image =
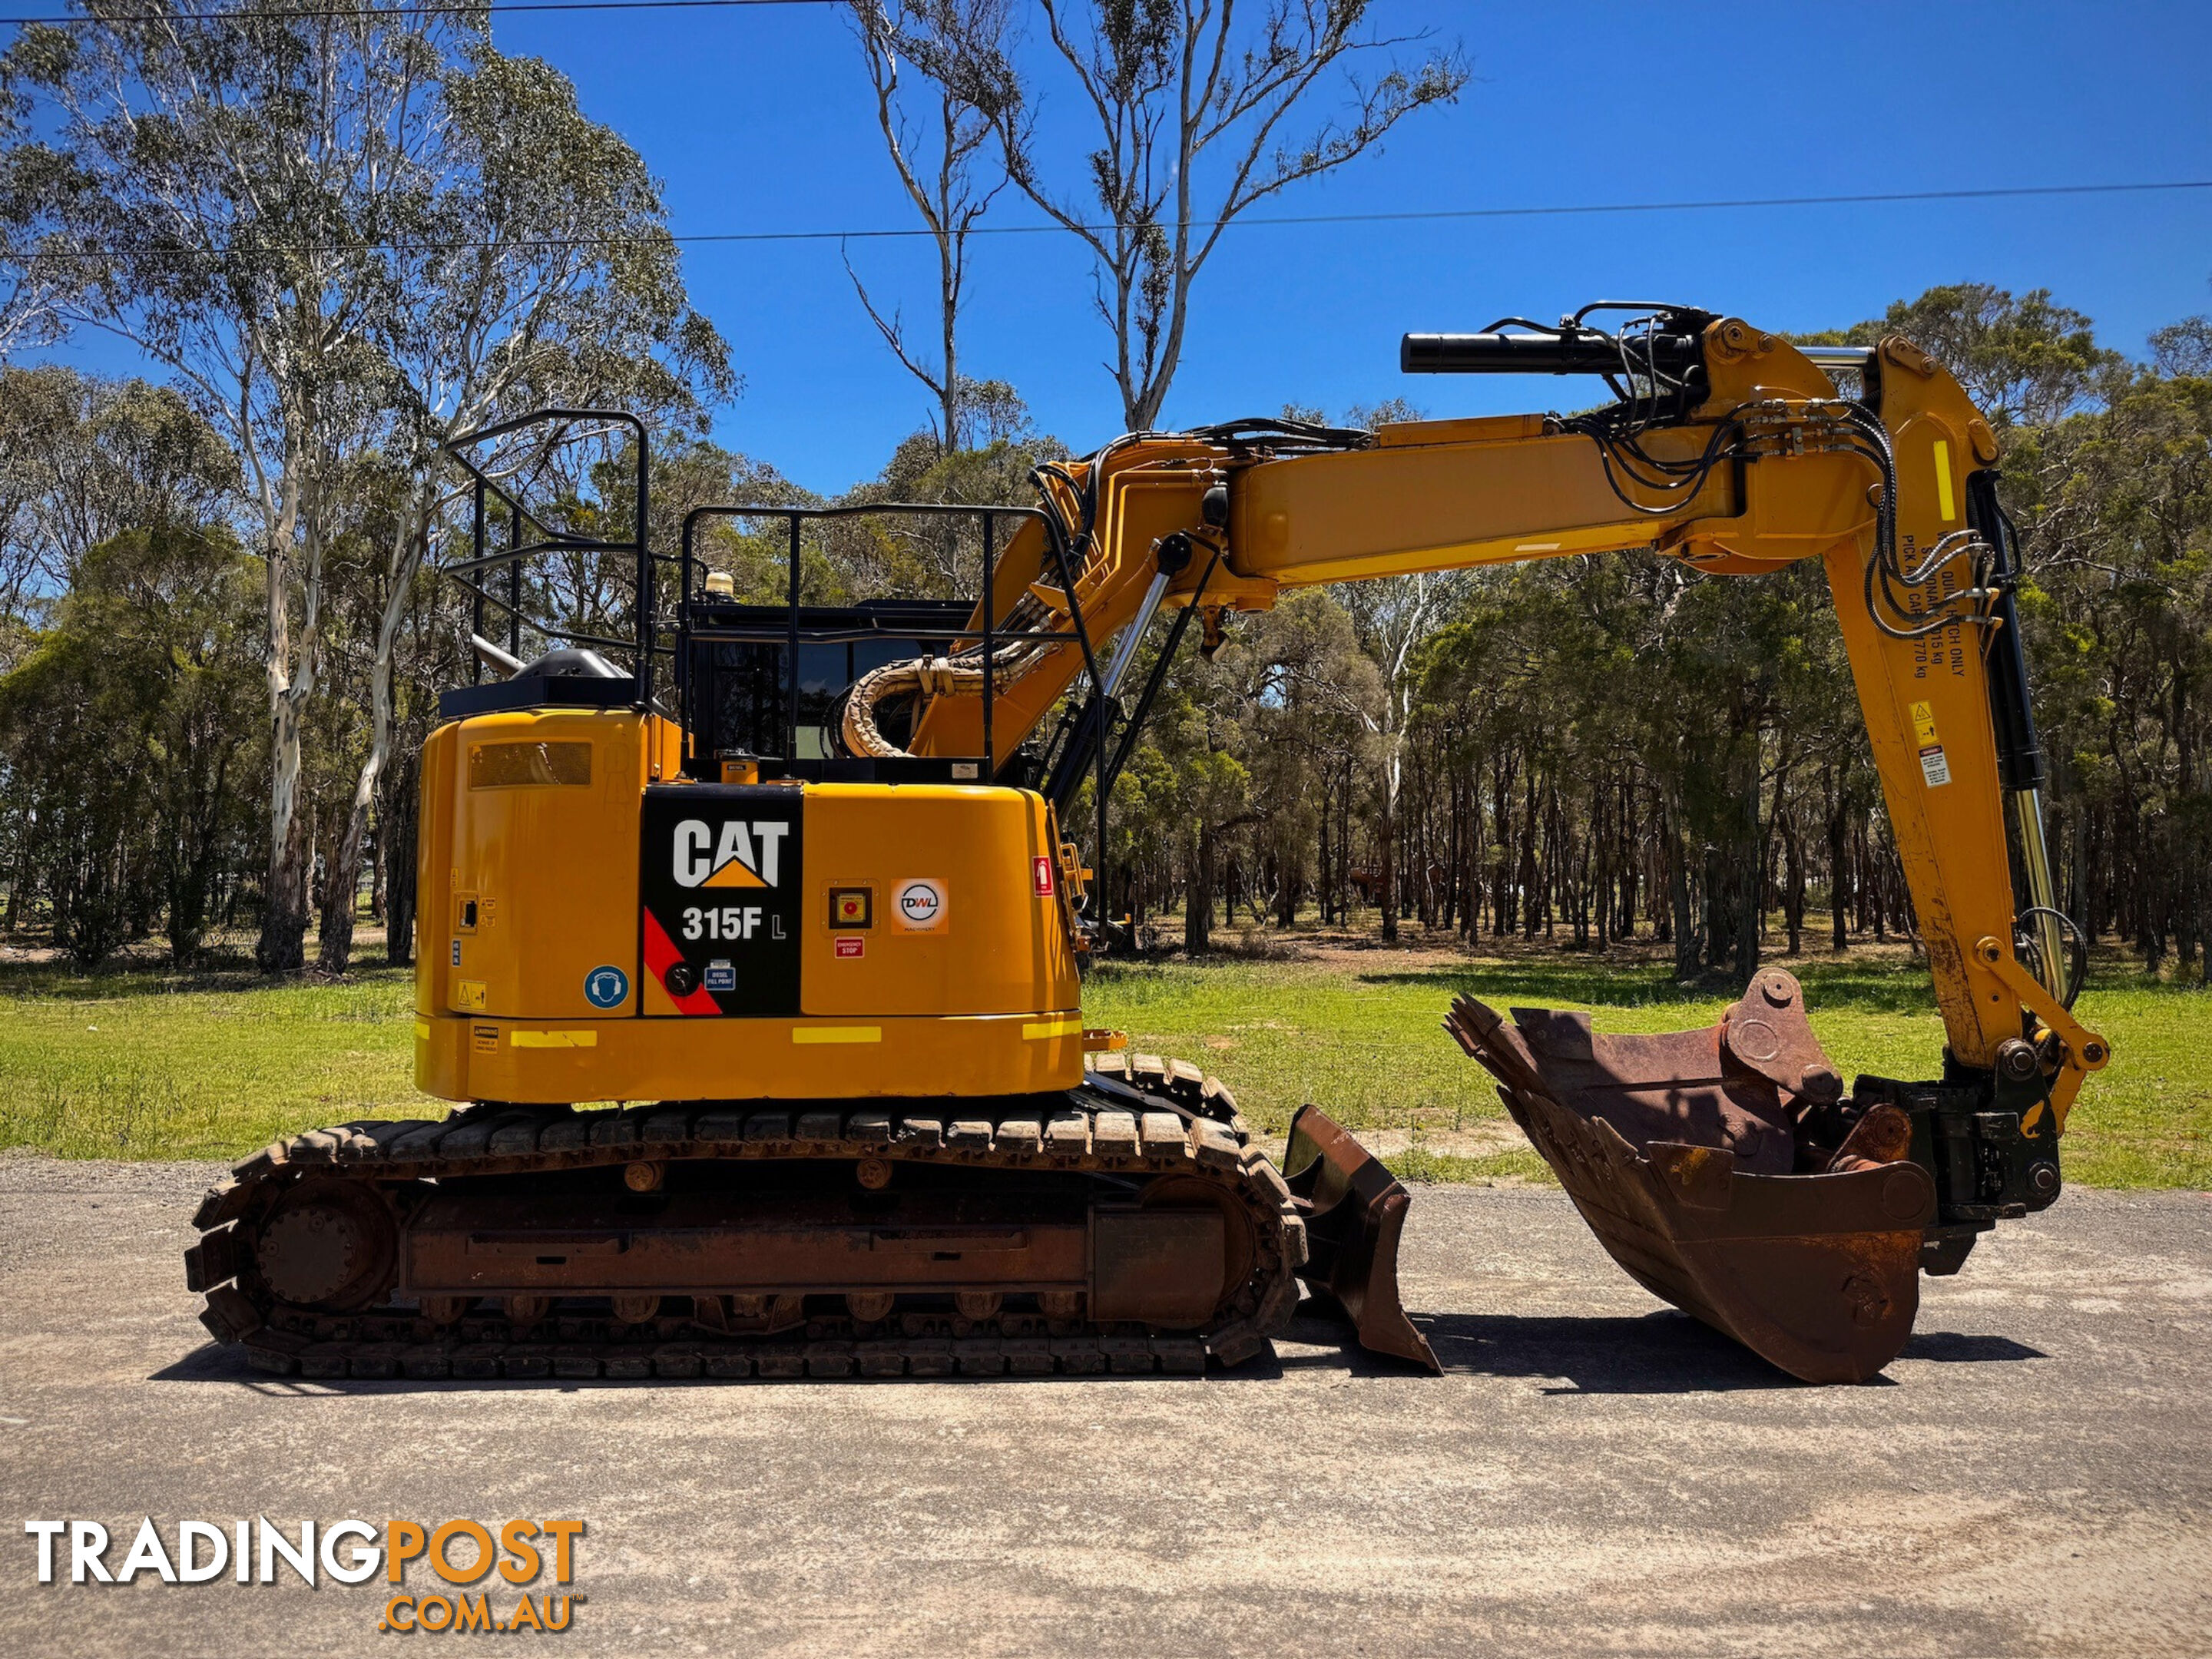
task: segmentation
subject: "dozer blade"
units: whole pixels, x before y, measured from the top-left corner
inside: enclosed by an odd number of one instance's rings
[[[1286,1182],[1304,1211],[1310,1255],[1300,1278],[1340,1305],[1352,1322],[1363,1347],[1442,1371],[1429,1343],[1405,1316],[1396,1284],[1398,1248],[1410,1197],[1403,1185],[1350,1133],[1310,1103],[1300,1109],[1292,1120],[1284,1164]]]
[[[1785,971],[1765,969],[1715,1027],[1644,1036],[1595,1035],[1586,1014],[1515,1009],[1510,1024],[1471,997],[1456,999],[1445,1028],[1499,1080],[1502,1099],[1610,1255],[1645,1288],[1741,1342],[1786,1372],[1811,1382],[1860,1382],[1874,1376],[1900,1352],[1913,1327],[1923,1232],[1937,1207],[1933,1177],[1909,1158],[1910,1120],[1893,1105],[1871,1107],[1838,1149],[1824,1150],[1800,1133],[1800,1121],[1838,1100],[1841,1081],[1809,1030],[1797,981]]]

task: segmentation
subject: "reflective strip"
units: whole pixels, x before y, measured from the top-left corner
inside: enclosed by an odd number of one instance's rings
[[[560,1030],[512,1030],[509,1034],[510,1046],[520,1048],[586,1048],[597,1047],[599,1033],[593,1029]]]
[[[431,1035],[431,1025],[429,1021],[417,1017],[413,1023],[416,1040],[427,1042]]]
[[[877,1026],[842,1026],[838,1027],[802,1027],[792,1029],[791,1038],[794,1044],[859,1044],[881,1042],[881,1028]]]
[[[1080,1035],[1084,1029],[1080,1016],[1024,1023],[1020,1033],[1024,1040],[1043,1040]]]
[[[1934,444],[1937,495],[1941,516],[1945,522],[1950,522],[1957,516],[1954,511],[1949,448],[1947,441],[1938,439]]]

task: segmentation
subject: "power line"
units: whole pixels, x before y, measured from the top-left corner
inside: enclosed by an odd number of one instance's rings
[[[173,11],[96,15],[80,14],[0,18],[0,24],[54,26],[184,21],[295,21],[362,19],[385,16],[714,9],[838,4],[842,0],[477,0],[477,3],[448,3],[440,0],[386,7],[365,6],[275,9],[252,9],[226,11]]]
[[[1535,205],[1387,212],[1239,216],[1228,222],[1229,228],[1291,227],[1776,209],[1781,208],[1896,204],[2212,190],[2212,179],[1661,201]],[[909,239],[935,235],[925,227],[706,232],[657,235],[473,239],[416,243],[384,242],[241,245],[228,249],[170,249],[174,253],[250,251],[304,255],[353,252],[440,253],[511,248],[544,251],[652,244],[700,245]],[[1054,222],[976,226],[968,234],[984,236],[1045,235],[1070,228],[1103,234],[1116,228],[1112,223],[1067,226]],[[105,247],[0,252],[0,256],[16,260],[113,258],[146,249]],[[1215,222],[1198,221],[1191,228],[1210,230]]]

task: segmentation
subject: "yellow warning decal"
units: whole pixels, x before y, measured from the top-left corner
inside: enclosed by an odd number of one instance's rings
[[[881,1042],[881,1028],[878,1026],[819,1026],[793,1028],[790,1036],[794,1044],[854,1044]]]
[[[1045,1040],[1080,1035],[1084,1029],[1080,1016],[1052,1020],[1025,1022],[1021,1028],[1021,1035],[1024,1040]]]
[[[1957,515],[1954,509],[1949,447],[1947,441],[1938,439],[1934,444],[1937,498],[1942,518],[1947,523],[1954,520]]]
[[[1923,748],[1937,744],[1939,739],[1930,702],[1923,701],[1911,702],[1909,711],[1913,722],[1917,744]]]
[[[464,1010],[483,1011],[486,1006],[486,982],[469,980],[459,980],[455,982],[455,1003],[458,1007]]]
[[[594,1030],[512,1030],[509,1034],[510,1046],[519,1048],[586,1048],[597,1047],[599,1033]]]

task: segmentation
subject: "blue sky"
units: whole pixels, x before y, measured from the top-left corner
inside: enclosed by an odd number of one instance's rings
[[[1380,152],[1262,210],[1317,214],[2212,178],[2212,6],[2195,4],[1471,4],[1380,0],[1383,27],[1462,40],[1479,77],[1455,106],[1417,115]],[[1848,324],[1937,282],[1980,278],[2017,289],[2041,286],[2095,317],[2106,343],[2139,355],[2148,330],[2212,304],[2212,191],[2130,197],[1232,229],[1202,280],[1191,337],[1165,413],[1172,424],[1407,394],[1436,416],[1550,405],[1556,382],[1400,377],[1395,343],[1401,331],[1474,328],[1506,312],[1551,316],[1599,296],[1680,299],[1787,330]],[[835,7],[501,16],[494,34],[503,51],[545,57],[575,81],[584,109],[628,137],[665,183],[676,229],[696,232],[907,226],[915,222],[884,156],[850,29]],[[695,246],[685,257],[692,296],[729,338],[746,388],[718,418],[719,438],[824,491],[871,475],[927,407],[861,315],[832,242]],[[995,238],[981,247],[963,349],[970,372],[1013,381],[1044,428],[1085,450],[1120,429],[1104,331],[1090,310],[1090,266],[1072,237]],[[934,279],[924,243],[854,244],[853,255],[878,295],[927,319]],[[1033,222],[1036,211],[1010,191],[995,210],[999,222]],[[1073,114],[1066,83],[1046,82],[1048,122]],[[1071,125],[1054,155],[1072,177],[1081,148]]]

